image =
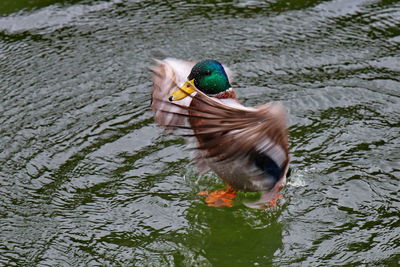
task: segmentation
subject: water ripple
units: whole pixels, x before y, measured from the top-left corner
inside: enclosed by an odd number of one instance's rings
[[[400,206],[398,196],[400,170],[399,101],[399,23],[400,7],[398,1],[232,1],[167,1],[97,1],[87,0],[38,5],[28,3],[25,9],[0,16],[0,81],[2,92],[0,96],[0,240],[0,265],[28,265],[150,265],[154,266],[273,265],[398,265]],[[181,138],[165,135],[155,126],[149,106],[150,75],[147,67],[154,54],[187,58],[216,58],[232,68],[236,74],[233,83],[245,105],[256,105],[271,101],[282,101],[289,110],[293,175],[284,191],[284,197],[278,210],[248,210],[241,203],[249,195],[241,194],[232,209],[207,207],[196,192],[223,187],[221,181],[213,174],[197,175]]]

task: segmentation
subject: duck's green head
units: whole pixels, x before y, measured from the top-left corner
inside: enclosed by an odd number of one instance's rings
[[[170,101],[175,100],[179,100],[194,92],[194,87],[206,94],[210,95],[214,95],[228,90],[231,86],[229,82],[228,77],[221,63],[217,61],[209,59],[207,59],[197,63],[192,69],[188,77],[188,81],[179,89],[169,96]]]

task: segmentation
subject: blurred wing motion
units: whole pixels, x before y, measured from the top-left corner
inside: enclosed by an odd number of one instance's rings
[[[173,115],[174,112],[185,114],[186,111],[177,106],[170,105],[168,102],[168,96],[177,89],[177,85],[182,85],[185,81],[195,63],[195,62],[186,61],[170,58],[161,61],[160,60],[156,60],[157,65],[150,67],[154,74],[153,77],[153,83],[151,107],[155,114],[155,120],[160,125],[182,125],[186,119],[182,117]],[[175,102],[178,104],[184,106],[189,106],[191,100],[189,97]],[[170,111],[172,113],[167,113],[160,111],[165,109]]]
[[[155,74],[151,108],[156,112],[156,122],[167,129],[185,129],[181,135],[189,137],[195,137],[196,143],[194,149],[198,152],[196,159],[201,166],[206,165],[214,171],[231,185],[250,191],[269,190],[286,174],[289,160],[288,147],[288,137],[286,121],[286,111],[281,103],[270,103],[253,108],[246,108],[233,99],[219,99],[208,96],[198,90],[182,100],[189,101],[182,104],[180,101],[168,102],[168,95],[170,91],[178,89],[178,82],[173,78],[177,75],[166,76],[167,72],[163,69]],[[167,90],[168,93],[159,93]]]

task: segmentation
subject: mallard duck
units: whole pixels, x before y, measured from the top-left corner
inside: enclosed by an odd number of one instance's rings
[[[263,193],[259,201],[245,204],[251,207],[260,207],[275,206],[277,201],[281,196],[279,190],[285,184],[289,163],[288,135],[286,110],[281,103],[269,103],[255,107],[246,107],[241,104],[230,84],[231,71],[216,60],[207,59],[197,62],[168,58],[164,60],[156,60],[156,65],[150,68],[154,71],[151,108],[155,113],[155,120],[161,127],[177,132],[182,135],[194,139],[192,148],[195,152],[194,159],[201,174],[212,169],[228,186],[226,191],[220,190],[212,193],[205,191],[198,193],[206,196],[206,202],[211,206],[230,206],[237,190],[246,191],[259,191]]]

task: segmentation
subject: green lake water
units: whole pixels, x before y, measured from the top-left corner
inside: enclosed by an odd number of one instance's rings
[[[199,1],[83,0],[1,0],[0,7],[0,266],[360,266],[400,266],[400,1],[344,0]],[[214,174],[198,175],[182,138],[163,133],[155,124],[149,108],[152,58],[168,57],[187,59],[215,58],[236,72],[232,84],[245,105],[257,105],[272,101],[281,101],[289,111],[292,174],[283,190],[284,197],[276,210],[254,210],[243,206],[244,199],[252,196],[240,194],[233,208],[209,208],[196,193],[202,190],[222,188],[222,183]]]

